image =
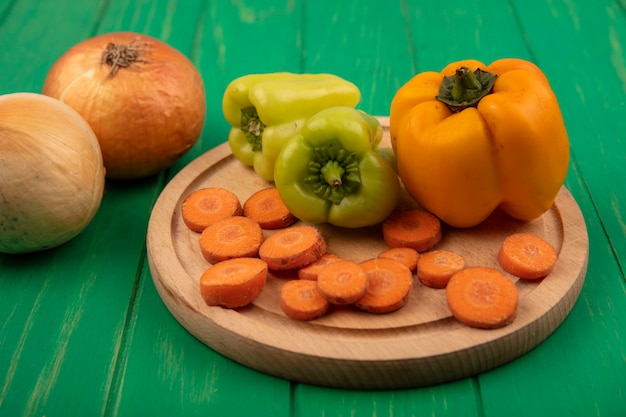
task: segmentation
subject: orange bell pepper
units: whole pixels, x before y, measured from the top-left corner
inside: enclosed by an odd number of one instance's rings
[[[459,61],[448,65],[440,72],[419,73],[398,90],[392,102],[390,113],[390,131],[393,150],[396,155],[399,175],[408,191],[417,202],[449,225],[457,227],[469,227],[480,224],[498,207],[515,219],[530,220],[540,216],[550,208],[564,182],[569,167],[569,140],[557,99],[546,77],[536,65],[521,59],[506,58],[498,60],[487,66],[476,60]]]

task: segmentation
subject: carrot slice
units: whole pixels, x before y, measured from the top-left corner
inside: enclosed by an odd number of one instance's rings
[[[183,221],[188,228],[196,232],[201,232],[209,225],[224,218],[234,216],[241,215],[243,210],[240,202],[237,196],[230,191],[223,188],[215,187],[199,189],[188,195],[183,202],[181,208],[181,213]]]
[[[412,248],[419,252],[423,252],[432,249],[442,238],[441,222],[438,218],[429,212],[419,209],[413,209],[411,210],[399,210],[391,214],[383,223],[382,227],[384,240],[389,247],[407,247]]]
[[[351,304],[363,297],[367,289],[369,279],[366,271],[361,265],[351,260],[340,260],[326,265],[320,272],[318,276],[317,282],[319,290],[322,295],[330,304],[343,305]]]
[[[519,296],[517,289],[511,280],[498,270],[487,267],[476,266],[463,269],[452,276],[446,288],[446,297],[448,305],[454,317],[460,322],[472,327],[490,329],[502,327],[513,322],[516,314]]]
[[[300,225],[284,229],[279,230],[264,241],[261,245],[259,251],[259,256],[268,263],[269,269],[274,270],[285,270],[299,268],[316,261],[326,252],[326,243],[323,237],[315,227],[308,225]]]
[[[202,254],[207,261],[213,264],[234,258],[247,257],[257,257],[261,245],[264,240],[263,232],[258,223],[251,219],[241,216],[235,216],[222,219],[215,222],[204,229],[200,236],[199,241],[200,249]]]
[[[538,279],[547,276],[553,269],[556,263],[558,255],[556,251],[549,243],[539,236],[527,233],[517,233],[507,237],[502,244],[498,256],[498,260],[501,267],[507,272],[520,278],[527,279]]]
[[[318,278],[319,273],[321,269],[330,263],[342,260],[342,258],[334,254],[330,253],[325,253],[316,261],[298,269],[298,278],[316,281]]]
[[[380,258],[387,258],[392,259],[398,261],[402,263],[410,269],[413,274],[417,269],[417,265],[420,255],[415,249],[406,247],[394,247],[396,248],[391,248],[382,252],[377,256]]]
[[[281,287],[280,298],[280,305],[283,312],[289,317],[299,320],[312,320],[325,314],[329,308],[329,302],[320,294],[316,281],[306,280],[292,280],[287,282]]]
[[[248,217],[258,222],[263,229],[280,229],[291,225],[298,220],[288,209],[282,200],[276,187],[268,187],[260,190],[251,195],[245,202],[243,208],[243,212],[244,216]]]
[[[395,311],[402,307],[408,299],[413,285],[412,278],[412,274],[408,267],[397,261],[385,258],[376,258],[361,262],[361,265],[367,273],[369,281],[368,288],[364,296],[353,304],[358,308],[373,313],[387,313]]]
[[[265,262],[257,258],[235,258],[210,266],[202,275],[200,279],[200,289],[202,297],[209,306],[221,306],[227,308],[237,308],[245,306],[251,303],[261,292],[266,282],[268,269]]]
[[[426,286],[439,289],[445,288],[453,275],[465,267],[465,260],[460,254],[447,250],[436,250],[423,253],[417,263],[417,278]]]

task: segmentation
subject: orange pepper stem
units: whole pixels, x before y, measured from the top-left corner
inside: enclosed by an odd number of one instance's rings
[[[444,77],[437,99],[447,104],[451,111],[458,112],[469,107],[476,107],[482,98],[491,92],[496,79],[497,75],[478,69],[472,71],[467,67],[461,67],[456,70],[455,75]]]

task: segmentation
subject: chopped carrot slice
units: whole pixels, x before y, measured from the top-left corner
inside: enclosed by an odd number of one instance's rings
[[[183,202],[181,208],[181,213],[183,221],[188,228],[196,232],[201,232],[209,225],[218,220],[228,217],[241,215],[243,210],[240,202],[237,196],[230,191],[223,188],[212,187],[199,189],[188,195]]]
[[[283,312],[289,317],[299,320],[312,320],[325,314],[329,308],[329,303],[320,293],[316,282],[311,280],[292,280],[287,282],[281,287],[280,300],[280,305]]]
[[[446,297],[448,305],[454,317],[460,322],[472,327],[490,329],[502,327],[513,322],[516,314],[519,296],[517,289],[511,280],[498,270],[487,267],[476,266],[463,269],[452,276],[446,288]]]
[[[377,257],[383,258],[387,258],[396,260],[404,264],[410,269],[413,274],[417,269],[417,265],[420,255],[415,249],[407,247],[394,247],[396,248],[391,248],[380,253]]]
[[[447,250],[434,250],[422,254],[417,264],[417,275],[420,282],[429,287],[438,289],[445,288],[453,275],[465,267],[465,261],[462,255],[455,252]]]
[[[201,234],[199,240],[200,249],[202,254],[209,263],[213,264],[234,258],[247,257],[257,257],[261,245],[264,240],[263,232],[258,223],[253,220],[243,216],[232,216],[217,221],[205,228]]]
[[[376,258],[361,262],[361,265],[367,273],[369,281],[368,288],[364,296],[353,304],[358,308],[373,313],[387,313],[395,311],[404,306],[409,297],[413,284],[412,280],[413,276],[409,268],[398,261],[386,258]]]
[[[322,295],[330,304],[343,305],[351,304],[363,297],[367,289],[369,279],[366,270],[359,264],[350,260],[339,260],[341,261],[332,262],[321,269],[317,281],[319,290]]]
[[[318,275],[322,268],[330,263],[342,260],[342,258],[334,254],[330,253],[326,253],[316,261],[298,269],[298,278],[316,281],[318,279]]]
[[[237,308],[245,306],[253,302],[261,292],[266,282],[268,268],[265,262],[257,258],[248,258],[244,257],[229,260],[210,266],[202,275],[200,279],[200,289],[202,297],[209,306],[221,306],[227,308]]]
[[[382,227],[384,240],[389,247],[407,247],[412,248],[419,252],[423,252],[431,249],[442,239],[442,233],[440,220],[435,216],[429,212],[419,209],[414,209],[410,210],[399,210],[391,214],[383,223]]]
[[[274,270],[285,270],[299,268],[316,261],[326,252],[326,243],[323,237],[315,227],[308,225],[297,225],[289,228],[279,230],[265,240],[261,245],[259,251],[259,256],[268,263],[269,269]]]
[[[527,279],[537,279],[542,278],[551,273],[556,263],[558,255],[556,251],[549,243],[539,236],[527,233],[517,233],[507,237],[502,244],[498,256],[498,260],[501,267],[507,272],[520,278]]]
[[[276,187],[268,187],[260,190],[251,195],[245,202],[243,208],[243,212],[244,216],[248,217],[258,222],[263,229],[280,229],[291,225],[298,220],[288,209],[282,200]]]

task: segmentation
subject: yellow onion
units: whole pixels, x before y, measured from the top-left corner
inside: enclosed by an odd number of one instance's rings
[[[89,224],[99,208],[104,193],[105,173],[101,152],[95,134],[83,118],[74,110],[60,101],[43,95],[31,93],[16,93],[0,96],[0,253],[27,253],[54,247],[66,242],[81,232]]]
[[[76,110],[91,126],[99,140],[108,177],[120,179],[141,178],[157,173],[170,166],[196,143],[204,126],[206,108],[204,84],[200,74],[190,60],[176,49],[161,41],[145,35],[129,32],[113,32],[87,39],[73,46],[56,61],[47,75],[42,92],[66,103]]]

